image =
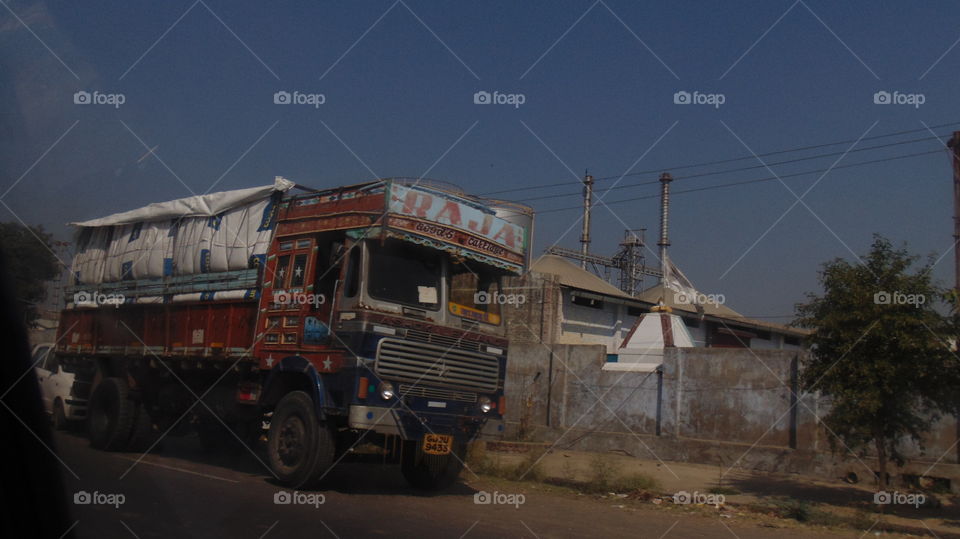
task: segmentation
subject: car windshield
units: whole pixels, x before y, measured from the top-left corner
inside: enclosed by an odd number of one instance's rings
[[[503,295],[500,288],[500,276],[478,263],[474,263],[464,260],[459,260],[451,263],[450,296],[450,312],[464,318],[468,318],[492,324],[499,324]]]
[[[437,310],[439,306],[439,295],[441,276],[441,255],[436,251],[397,240],[388,240],[383,246],[377,241],[369,241],[370,256],[368,288],[369,296],[381,300],[433,310]]]

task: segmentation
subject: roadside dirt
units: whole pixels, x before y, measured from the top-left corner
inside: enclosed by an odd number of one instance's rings
[[[960,501],[953,495],[924,492],[926,503],[918,507],[906,504],[880,505],[874,503],[875,486],[827,480],[797,475],[762,473],[712,465],[669,462],[637,458],[615,453],[603,454],[558,450],[547,454],[538,462],[538,473],[544,483],[566,485],[576,492],[578,484],[596,483],[598,472],[625,477],[639,473],[654,480],[657,485],[647,494],[612,492],[594,495],[598,500],[634,506],[645,505],[673,511],[697,511],[724,519],[748,520],[776,527],[794,527],[799,526],[868,531],[887,530],[942,537],[960,537]],[[519,452],[517,446],[489,449],[484,453],[489,462],[502,469],[526,468],[545,447],[531,444],[528,452]],[[800,513],[807,525],[779,515]],[[682,502],[684,498],[694,503],[676,504],[674,494]]]

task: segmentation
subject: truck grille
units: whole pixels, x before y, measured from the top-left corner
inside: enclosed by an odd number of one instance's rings
[[[480,342],[465,340],[451,337],[438,335],[433,333],[412,329],[408,329],[406,333],[407,340],[439,345],[444,347],[444,349],[453,348],[472,351],[480,351]]]
[[[399,396],[408,396],[430,398],[454,401],[473,403],[477,401],[477,393],[465,392],[436,388],[426,387],[415,385],[399,384]]]
[[[387,338],[380,341],[378,346],[375,372],[384,379],[412,381],[417,385],[421,383],[451,387],[456,389],[493,392],[497,390],[499,377],[499,362],[495,356],[431,344],[411,342]]]

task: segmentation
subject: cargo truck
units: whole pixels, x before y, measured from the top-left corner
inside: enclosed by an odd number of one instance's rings
[[[207,448],[263,444],[270,472],[285,485],[296,488],[315,485],[346,450],[371,443],[399,462],[404,476],[415,487],[430,489],[450,484],[461,470],[467,442],[502,430],[508,345],[501,306],[495,301],[507,276],[521,274],[528,264],[534,213],[526,206],[468,195],[450,184],[393,178],[324,190],[304,188],[278,176],[273,185],[179,199],[79,223],[68,300],[60,318],[56,354],[89,388],[87,428],[92,446],[105,450],[150,451],[165,435],[195,429]]]

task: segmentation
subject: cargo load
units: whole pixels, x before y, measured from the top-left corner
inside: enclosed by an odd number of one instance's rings
[[[251,269],[264,262],[276,222],[277,205],[282,195],[294,186],[293,182],[277,177],[273,185],[194,196],[161,203],[88,221],[69,223],[77,228],[77,249],[72,266],[73,285],[85,285]]]

